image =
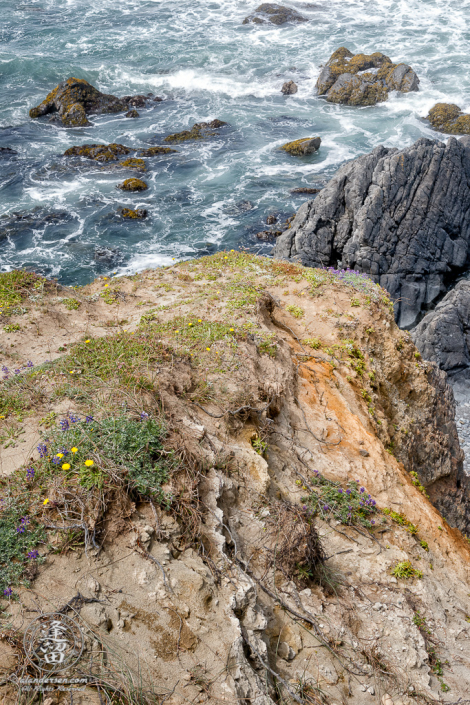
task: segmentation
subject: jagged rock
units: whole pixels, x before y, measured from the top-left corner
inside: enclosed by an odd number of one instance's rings
[[[447,289],[447,281],[467,265],[470,237],[470,138],[465,137],[458,141],[452,137],[447,144],[423,138],[410,147],[400,150],[379,146],[370,153],[345,164],[315,199],[302,204],[291,226],[277,241],[274,251],[275,257],[298,260],[310,267],[349,267],[366,273],[388,290],[395,303],[395,313],[400,327],[412,327],[421,313]]]
[[[110,145],[96,144],[87,144],[79,146],[75,146],[68,149],[64,152],[64,156],[79,156],[101,162],[108,162],[118,159],[121,155],[125,155],[129,154],[131,150],[123,145],[115,143],[108,144]]]
[[[470,115],[463,113],[461,109],[455,104],[438,103],[430,110],[427,117],[433,128],[447,134],[470,134]]]
[[[164,140],[166,142],[180,142],[190,140],[202,139],[216,135],[217,133],[209,131],[212,129],[217,129],[228,124],[217,119],[215,119],[208,123],[204,122],[194,124],[191,130],[187,130],[167,136]]]
[[[135,109],[131,109],[133,110],[129,110],[125,115],[126,118],[135,118],[139,117],[139,114],[137,110]]]
[[[271,225],[275,224],[277,221],[277,216],[275,215],[268,215],[266,219],[266,224]]]
[[[137,209],[121,208],[118,212],[122,217],[130,219],[143,219],[147,217],[147,209]]]
[[[427,313],[420,323],[412,332],[413,341],[424,358],[435,362],[450,375],[456,375],[470,368],[470,281],[462,280],[456,284],[455,288],[447,294],[434,310]]]
[[[256,24],[264,24],[268,23],[276,25],[281,25],[290,22],[305,22],[309,21],[294,9],[270,3],[263,3],[255,10],[253,14],[244,19],[243,24],[255,23]]]
[[[148,189],[148,185],[143,181],[139,179],[135,178],[126,179],[126,180],[117,186],[119,189],[132,192],[141,191]]]
[[[290,80],[290,81],[284,83],[282,87],[281,92],[285,95],[290,95],[294,94],[298,92],[298,87],[296,83],[294,81]]]
[[[257,233],[256,236],[259,240],[266,241],[271,241],[275,240],[275,238],[280,236],[282,233],[282,231],[274,231],[266,230]]]
[[[155,156],[161,154],[175,153],[178,151],[168,147],[164,147],[156,146],[158,147],[153,147],[141,150],[137,153],[139,157],[148,157]]]
[[[300,139],[287,143],[280,148],[293,156],[305,156],[313,153],[318,150],[321,144],[321,137],[315,137],[313,138],[304,138]]]
[[[87,118],[87,114],[115,113],[127,111],[129,107],[144,106],[147,100],[145,96],[126,96],[121,98],[108,94],[103,94],[85,80],[71,77],[59,84],[44,100],[40,105],[30,110],[29,114],[31,118],[37,118],[52,113],[56,113],[62,125],[68,127],[86,126],[90,124]]]
[[[322,70],[317,81],[318,95],[325,95],[328,102],[339,103],[350,105],[371,105],[387,100],[389,92],[394,90],[406,93],[418,90],[419,80],[412,68],[405,64],[394,64],[389,57],[379,52],[369,55],[361,54],[353,55],[346,47],[341,47],[333,53],[325,66]]]
[[[320,192],[320,189],[305,187],[301,187],[293,189],[289,192],[292,194],[316,194]]]

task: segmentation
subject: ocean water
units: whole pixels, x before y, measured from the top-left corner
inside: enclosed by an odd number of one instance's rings
[[[402,148],[422,136],[443,139],[423,118],[437,101],[455,102],[464,110],[470,109],[470,73],[469,32],[466,21],[470,0],[321,0],[288,3],[311,21],[282,27],[241,24],[259,1],[117,0],[0,0],[0,146],[15,149],[19,156],[0,160],[0,271],[24,265],[67,284],[82,284],[108,271],[132,272],[224,249],[245,247],[254,252],[269,253],[271,246],[255,239],[269,214],[278,214],[282,220],[296,211],[306,197],[291,195],[291,189],[301,186],[322,187],[341,164],[381,144]],[[384,51],[393,61],[410,63],[422,80],[418,94],[392,94],[388,102],[364,109],[330,105],[314,93],[320,65],[342,44],[354,52]],[[125,195],[115,185],[133,174],[96,164],[73,166],[62,154],[68,147],[81,144],[119,142],[132,148],[161,144],[166,135],[216,117],[230,123],[216,138],[177,145],[178,153],[146,160],[148,192]],[[31,120],[27,112],[60,82],[70,76],[86,79],[103,92],[124,95],[153,92],[165,99],[139,111],[139,119],[126,119],[123,114],[91,116],[91,127],[65,129],[44,119]],[[279,146],[292,139],[320,135],[323,141],[319,153],[299,160],[278,150]],[[120,206],[148,208],[149,216],[145,221],[121,220],[116,211]],[[120,260],[111,266],[94,261],[95,247],[117,249]],[[284,97],[280,92],[283,82],[291,78],[300,86],[297,95]]]

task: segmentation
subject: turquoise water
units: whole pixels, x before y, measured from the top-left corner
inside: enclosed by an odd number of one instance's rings
[[[439,137],[422,118],[436,101],[456,102],[464,111],[470,108],[470,69],[469,32],[465,22],[470,0],[336,0],[287,3],[309,18],[309,23],[280,27],[242,25],[242,19],[258,5],[257,1],[150,1],[28,0],[0,2],[0,146],[15,149],[19,156],[0,159],[0,270],[26,265],[65,283],[84,283],[107,271],[131,272],[226,248],[242,247],[267,254],[272,246],[258,242],[254,234],[266,228],[265,216],[275,213],[285,217],[293,213],[306,197],[290,195],[290,190],[300,186],[321,187],[342,163],[379,145],[405,147],[421,136]],[[388,102],[367,109],[329,105],[314,94],[320,64],[341,44],[354,51],[384,51],[393,61],[410,63],[421,78],[419,94],[393,94]],[[115,188],[126,174],[98,165],[74,167],[60,155],[73,144],[120,142],[132,148],[160,144],[165,135],[215,117],[230,123],[216,139],[177,145],[178,153],[148,160],[148,192],[134,195],[124,194]],[[70,76],[84,78],[104,92],[120,95],[154,92],[165,100],[142,110],[138,119],[127,119],[122,115],[91,116],[91,127],[70,129],[27,117],[29,108],[39,103],[58,82]],[[285,141],[319,134],[323,140],[319,153],[301,160],[277,150]],[[120,206],[147,207],[149,214],[147,221],[122,221],[115,213]],[[117,249],[121,258],[118,265],[104,265],[93,260],[96,246]],[[297,95],[286,97],[279,92],[283,82],[291,78],[300,86]],[[21,212],[23,219],[5,217]]]

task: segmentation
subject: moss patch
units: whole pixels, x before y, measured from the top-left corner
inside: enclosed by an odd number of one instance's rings
[[[195,124],[191,129],[169,135],[163,140],[166,142],[180,142],[190,140],[199,140],[214,136],[218,133],[209,130],[217,129],[228,124],[217,119],[215,119],[208,123],[204,122]]]
[[[117,186],[118,188],[125,191],[134,192],[143,191],[148,189],[148,185],[143,181],[139,179],[135,178],[126,179],[126,180]]]
[[[437,103],[430,111],[427,118],[434,129],[447,134],[470,134],[470,115],[464,114],[458,106],[454,104]]]

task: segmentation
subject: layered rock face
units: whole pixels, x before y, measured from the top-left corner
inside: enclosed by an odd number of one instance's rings
[[[115,113],[127,111],[132,107],[144,107],[148,98],[142,95],[128,96],[121,98],[108,94],[103,94],[85,80],[71,77],[60,83],[38,106],[31,109],[29,113],[31,118],[37,118],[48,114],[55,113],[63,126],[68,127],[86,126],[90,124],[87,118],[88,113]]]
[[[452,137],[447,144],[422,138],[410,147],[400,151],[379,146],[371,152],[343,166],[315,199],[302,205],[289,229],[277,240],[273,255],[279,258],[294,259],[308,266],[347,267],[366,273],[388,290],[395,303],[396,318],[401,328],[411,327],[418,321],[420,314],[445,292],[447,281],[465,268],[468,262],[470,230],[470,140],[466,136],[459,141]]]
[[[394,64],[389,57],[379,52],[370,55],[360,54],[355,55],[346,48],[342,47],[334,52],[321,72],[317,82],[318,95],[325,95],[328,102],[352,105],[372,105],[386,100],[390,91],[396,90],[405,93],[418,90],[419,78],[410,66],[406,64]]]

